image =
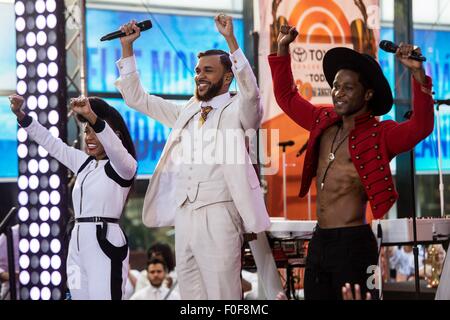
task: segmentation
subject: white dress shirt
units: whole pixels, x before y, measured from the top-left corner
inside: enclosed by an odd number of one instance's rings
[[[180,296],[174,291],[172,291],[168,296],[166,295],[170,292],[168,288],[162,285],[159,287],[155,287],[151,285],[148,286],[140,290],[131,296],[130,300],[180,300]]]

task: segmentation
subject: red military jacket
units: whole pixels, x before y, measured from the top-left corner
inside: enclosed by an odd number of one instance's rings
[[[368,114],[358,116],[355,120],[355,128],[350,132],[348,146],[352,161],[358,173],[370,203],[374,218],[378,219],[384,216],[398,198],[390,169],[389,163],[397,154],[410,150],[433,131],[434,121],[433,99],[431,93],[432,79],[428,76],[424,86],[413,79],[413,113],[410,120],[400,123],[390,120],[380,122],[375,116]],[[318,163],[320,138],[323,132],[342,118],[335,112],[333,107],[316,107],[301,97],[294,82],[291,69],[291,60],[289,55],[285,56],[270,55],[268,59],[271,68],[276,101],[283,111],[294,121],[310,133],[304,164],[301,184],[300,197],[306,196],[313,178],[316,174]]]

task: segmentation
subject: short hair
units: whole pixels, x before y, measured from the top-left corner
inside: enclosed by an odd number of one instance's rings
[[[120,113],[116,109],[111,106],[105,101],[98,97],[88,97],[89,103],[92,109],[97,116],[99,118],[107,122],[111,127],[115,131],[119,131],[121,136],[120,138],[123,145],[132,156],[136,159],[136,153],[134,145],[131,136],[124,120]],[[81,122],[88,122],[85,118],[80,115],[77,115],[77,119]]]
[[[362,72],[364,71],[361,70],[356,66],[349,64],[344,64],[339,70],[339,71],[344,69],[352,71],[358,74],[358,79],[365,91],[372,89],[373,91],[374,86],[373,84],[367,75]],[[368,103],[368,106],[373,109],[372,100],[374,99],[370,99]],[[373,93],[376,94],[376,93],[377,92]]]
[[[166,263],[161,259],[154,257],[147,261],[147,270],[149,266],[153,264],[160,264],[162,265],[165,272],[168,272],[168,269]]]
[[[358,74],[359,76],[359,82],[361,83],[365,90],[372,89],[373,89],[373,85],[367,76],[356,66],[350,64],[346,64],[339,69],[341,70],[343,69],[352,71]]]
[[[149,248],[147,252],[147,256],[149,260],[153,259],[152,257],[152,253],[155,252],[160,252],[164,259],[165,264],[169,272],[171,272],[175,267],[175,261],[171,247],[168,244],[164,243],[160,243],[158,242],[153,245]]]
[[[224,66],[224,70],[227,72],[232,72],[232,63],[230,58],[229,53],[226,52],[222,50],[216,49],[213,49],[202,52],[199,52],[197,56],[200,60],[201,57],[208,56],[219,55],[221,64]]]

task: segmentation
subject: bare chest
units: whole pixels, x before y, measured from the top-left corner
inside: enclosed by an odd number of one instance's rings
[[[348,148],[348,133],[345,132],[337,126],[333,126],[325,130],[320,140],[319,159],[317,174],[317,181],[319,189],[331,191],[339,193],[362,188],[359,176],[353,163]]]

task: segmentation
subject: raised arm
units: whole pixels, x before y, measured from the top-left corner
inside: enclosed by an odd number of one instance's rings
[[[121,27],[121,30],[128,35],[120,38],[122,50],[122,57],[116,64],[119,70],[120,76],[115,82],[115,85],[120,92],[126,103],[130,107],[140,112],[145,114],[169,127],[173,126],[178,117],[182,107],[158,97],[148,94],[144,89],[141,84],[137,70],[133,47],[133,43],[140,35],[140,29],[136,25],[136,21],[132,20],[131,22]]]
[[[251,128],[256,129],[260,126],[263,114],[263,107],[262,107],[260,94],[255,75],[248,61],[239,46],[235,37],[234,33],[232,17],[220,14],[215,17],[216,26],[218,30],[226,40],[230,51],[230,57],[232,64],[232,70],[237,82],[239,88],[240,102],[239,110],[240,120],[243,127],[246,130]]]
[[[410,54],[414,49],[412,45],[401,43],[395,55],[404,66],[411,70],[413,78],[412,82],[413,92],[413,112],[410,119],[399,124],[394,125],[386,131],[386,136],[387,148],[389,153],[392,157],[402,152],[410,150],[418,143],[429,135],[433,131],[434,125],[434,115],[432,91],[432,83],[431,78],[426,76],[422,63],[408,58]],[[420,53],[420,47],[415,50]]]
[[[307,130],[310,130],[313,122],[314,111],[316,107],[302,97],[298,92],[293,76],[291,68],[291,59],[289,53],[289,45],[294,41],[298,34],[298,33],[295,27],[289,28],[286,26],[282,26],[278,39],[278,50],[276,55],[273,54],[269,55],[268,59],[271,70],[275,97],[278,104],[285,114],[302,127]]]
[[[130,180],[135,176],[137,169],[137,162],[124,146],[122,142],[106,121],[98,118],[94,111],[93,111],[87,98],[83,97],[79,99],[76,99],[72,106],[72,110],[86,119],[94,130],[98,139],[102,145],[109,159],[111,164],[116,171],[123,179]]]
[[[11,103],[11,110],[17,117],[19,125],[26,130],[27,134],[37,143],[41,146],[52,156],[73,172],[76,173],[80,167],[86,160],[89,156],[87,154],[75,148],[69,146],[60,139],[55,137],[44,127],[28,115],[23,112],[21,108],[24,101],[23,97],[16,95],[9,96]]]

